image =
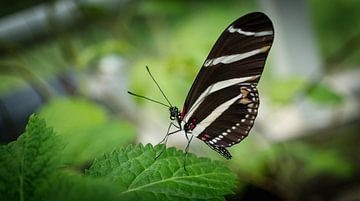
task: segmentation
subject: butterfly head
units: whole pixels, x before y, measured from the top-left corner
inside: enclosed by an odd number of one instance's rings
[[[173,120],[179,119],[181,114],[180,113],[179,109],[177,107],[173,106],[169,108],[170,114],[170,119]]]

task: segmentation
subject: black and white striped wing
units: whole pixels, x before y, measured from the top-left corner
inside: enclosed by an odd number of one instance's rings
[[[272,44],[274,36],[273,24],[265,14],[258,12],[254,12],[246,15],[238,19],[227,27],[218,39],[204,63],[189,92],[185,101],[182,113],[181,120],[185,122],[193,122],[192,133],[226,158],[231,158],[230,154],[225,148],[238,143],[246,136],[253,125],[259,103],[258,93],[256,87],[262,73],[267,55]]]

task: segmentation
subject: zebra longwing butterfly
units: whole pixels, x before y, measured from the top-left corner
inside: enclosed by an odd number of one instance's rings
[[[171,123],[165,138],[169,135],[184,130],[184,131],[189,143],[194,136],[201,140],[217,152],[229,160],[232,156],[226,148],[234,145],[242,141],[248,134],[253,125],[258,112],[259,102],[259,95],[256,87],[261,76],[268,53],[273,42],[274,34],[273,26],[271,21],[265,14],[258,12],[254,12],[240,17],[228,26],[219,37],[202,66],[186,98],[182,111],[176,107],[171,105],[168,99],[171,120],[175,120],[178,125]],[[171,124],[179,129],[173,132],[169,132]],[[188,138],[188,133],[192,138]]]

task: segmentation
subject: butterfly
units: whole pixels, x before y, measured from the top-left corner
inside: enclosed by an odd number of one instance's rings
[[[176,106],[172,106],[170,102],[165,95],[147,68],[150,75],[166,99],[169,105],[129,92],[132,95],[138,96],[164,105],[169,108],[171,121],[166,135],[162,142],[170,135],[183,130],[189,143],[186,148],[186,154],[189,147],[190,142],[194,136],[201,140],[211,148],[227,159],[232,157],[227,148],[239,143],[246,137],[253,126],[256,117],[258,113],[259,103],[259,95],[257,86],[264,68],[265,62],[274,39],[274,29],[271,21],[264,13],[258,12],[254,12],[245,15],[239,18],[229,25],[222,33],[211,50],[208,56],[204,62],[189,91],[181,112]],[[177,128],[174,132],[169,132],[172,125]]]

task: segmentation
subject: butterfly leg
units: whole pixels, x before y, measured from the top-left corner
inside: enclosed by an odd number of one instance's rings
[[[155,159],[159,158],[166,148],[166,144],[168,139],[168,135],[169,136],[178,132],[181,131],[180,125],[177,125],[172,122],[170,122],[170,123],[167,130],[166,135],[164,137],[157,145],[164,143],[165,145],[164,149],[162,149],[160,153],[155,157]],[[175,126],[173,127],[177,128],[177,130],[170,132],[171,126]]]
[[[170,123],[167,130],[166,135],[164,137],[157,145],[163,143],[165,140],[165,144],[166,144],[168,137],[168,136],[176,133],[180,131],[180,129],[181,131],[180,126],[178,126],[172,122],[170,122]],[[173,127],[177,128],[177,130],[172,132],[170,132],[171,126],[175,126]]]
[[[185,131],[185,136],[188,142],[186,147],[185,150],[185,157],[183,167],[185,171],[187,171],[186,168],[186,164],[188,155],[189,147],[190,149],[190,144],[193,138],[193,135],[191,135],[190,139]]]

